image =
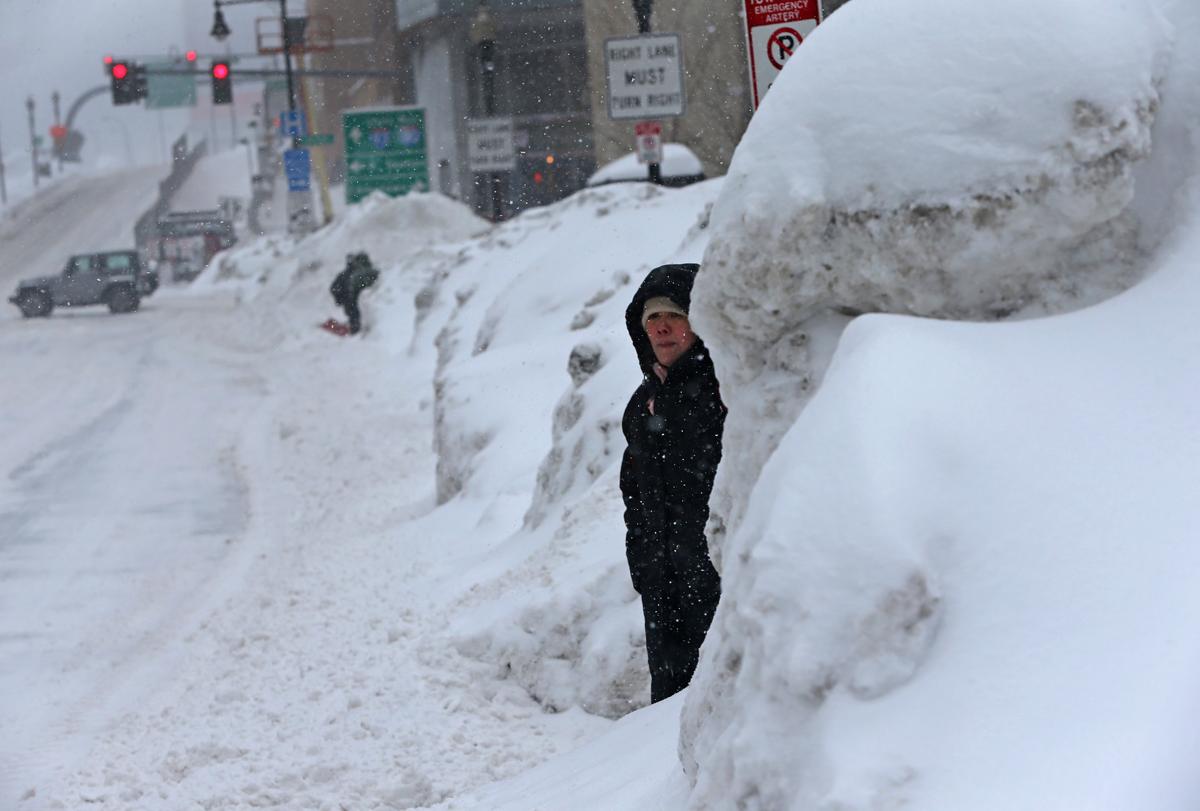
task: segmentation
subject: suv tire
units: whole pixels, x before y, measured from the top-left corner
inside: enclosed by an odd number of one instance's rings
[[[126,313],[136,311],[141,303],[137,291],[127,285],[121,285],[111,289],[106,296],[106,302],[111,312],[115,314]]]
[[[40,290],[21,292],[17,304],[24,318],[48,317],[53,309],[53,303],[48,293]]]

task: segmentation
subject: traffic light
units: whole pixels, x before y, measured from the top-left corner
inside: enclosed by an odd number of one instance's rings
[[[232,77],[229,63],[225,61],[213,61],[210,72],[212,87],[212,101],[214,105],[232,103],[233,98],[232,89]]]
[[[135,91],[135,78],[131,63],[126,61],[114,60],[108,66],[111,83],[112,100],[114,105],[122,105],[134,103],[137,99]]]
[[[110,77],[112,97],[114,105],[123,105],[135,103],[145,98],[148,91],[148,82],[145,66],[126,60],[111,60],[107,57],[105,60]]]

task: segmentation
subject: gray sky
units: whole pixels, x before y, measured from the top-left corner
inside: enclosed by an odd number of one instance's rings
[[[230,48],[245,53],[253,44],[254,18],[278,13],[278,3],[264,2],[226,9],[226,18],[235,36],[220,46],[208,36],[213,14],[212,0],[0,0],[0,47],[4,56],[0,63],[0,142],[9,176],[30,173],[29,134],[26,98],[34,95],[37,133],[49,140],[48,130],[52,122],[51,92],[60,91],[63,117],[74,100],[91,87],[109,83],[102,69],[102,56],[150,56],[167,54],[171,48],[197,50],[205,57],[226,53]],[[201,105],[194,111],[146,111],[139,105],[114,107],[107,93],[89,101],[74,122],[87,138],[82,154],[88,166],[125,166],[131,158],[138,163],[159,162],[165,157],[161,147],[189,127],[198,132],[209,131],[208,94],[204,87],[197,89]],[[302,13],[304,2],[294,0],[289,5],[290,13]]]

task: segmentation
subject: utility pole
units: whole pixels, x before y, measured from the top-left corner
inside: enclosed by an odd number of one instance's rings
[[[33,96],[28,96],[26,103],[28,112],[30,135],[30,146],[32,163],[34,188],[36,189],[39,183],[38,172],[38,155],[36,129],[34,116],[35,102]]]
[[[632,0],[635,15],[637,19],[638,33],[644,35],[651,33],[651,19],[653,7],[653,0]],[[648,165],[649,175],[649,182],[656,184],[661,184],[661,167],[659,163],[653,162]]]

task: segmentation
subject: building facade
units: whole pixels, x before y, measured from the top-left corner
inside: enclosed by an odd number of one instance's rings
[[[390,76],[311,80],[305,84],[313,130],[334,133],[338,143],[323,154],[333,180],[341,178],[341,112],[346,109],[386,105],[415,105],[425,109],[432,188],[473,205],[482,214],[492,211],[493,193],[490,177],[471,172],[468,156],[467,123],[491,115],[513,120],[517,155],[516,169],[498,174],[503,216],[567,196],[582,187],[595,168],[634,150],[633,122],[609,119],[604,55],[606,39],[636,35],[637,29],[632,0],[308,0],[309,14],[330,16],[335,23],[334,50],[307,56],[310,67],[327,70],[364,69],[387,71]],[[656,0],[651,19],[652,32],[679,34],[685,75],[685,115],[662,121],[664,141],[685,144],[699,157],[708,176],[723,175],[753,113],[741,0],[672,3]],[[826,16],[846,0],[823,0]]]
[[[297,59],[297,66],[321,71],[364,70],[396,73],[393,78],[356,76],[326,77],[301,81],[302,105],[308,114],[311,131],[335,135],[335,143],[314,153],[314,158],[323,161],[331,180],[337,182],[344,178],[341,111],[349,109],[400,104],[411,95],[411,77],[405,73],[406,64],[396,50],[396,7],[391,0],[307,0],[307,13],[310,18],[323,18],[331,23],[333,31],[332,49],[315,51]]]
[[[559,199],[582,187],[594,166],[584,29],[579,0],[414,0],[397,0],[397,50],[410,61],[414,89],[413,102],[425,109],[435,188],[489,213],[492,204],[491,177],[471,172],[467,150],[467,121],[491,116],[512,118],[517,156],[515,170],[498,174],[503,215]],[[490,59],[485,61],[483,36],[490,44]],[[482,13],[491,23],[480,26]]]

